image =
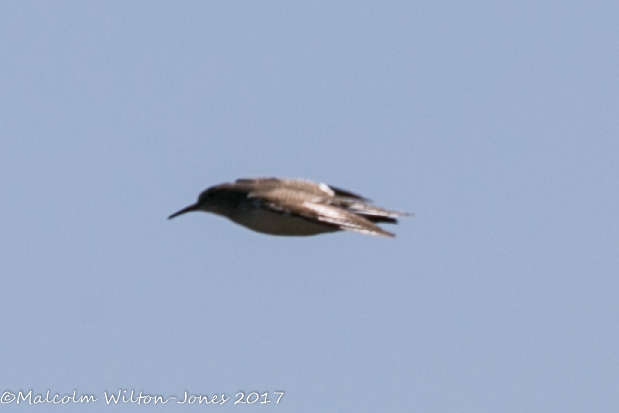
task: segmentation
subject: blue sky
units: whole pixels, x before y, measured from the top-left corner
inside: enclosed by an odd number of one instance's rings
[[[0,405],[1,410],[110,411],[103,395],[124,390],[183,399],[185,394],[232,396],[223,406],[123,404],[121,410],[336,412],[555,412],[614,411],[619,405],[619,221],[616,215],[619,198],[619,77],[619,6],[612,1],[430,2],[194,2],[64,2],[3,2],[0,6],[0,181],[2,190],[0,240],[1,313],[4,338],[0,343],[0,392],[94,395],[100,400],[87,406],[69,403],[63,407]],[[192,202],[207,186],[251,176],[301,177],[326,182],[367,196],[383,206],[416,214],[399,222],[394,240],[342,233],[304,238],[272,237],[254,233],[214,215],[192,213],[169,222],[165,217]],[[233,405],[236,392],[269,394],[270,404]],[[286,392],[277,405],[275,391]]]

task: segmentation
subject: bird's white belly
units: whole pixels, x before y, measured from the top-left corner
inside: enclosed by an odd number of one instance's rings
[[[293,216],[283,213],[274,212],[260,208],[255,208],[250,211],[242,211],[245,213],[236,214],[230,218],[235,222],[257,232],[274,235],[293,236],[307,236],[338,231],[338,228],[318,222]]]

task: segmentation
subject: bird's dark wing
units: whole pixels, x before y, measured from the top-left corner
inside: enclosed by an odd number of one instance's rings
[[[303,206],[309,209],[314,213],[317,214],[319,220],[323,222],[327,222],[331,224],[338,225],[341,229],[365,234],[392,237],[396,236],[392,233],[384,230],[369,220],[353,213],[331,205],[311,203]]]
[[[368,202],[371,200],[369,199],[361,196],[355,193],[336,187],[329,185],[328,185],[335,194],[336,196],[341,197],[353,198],[358,200],[362,200]]]
[[[301,179],[286,179],[270,177],[265,177],[263,178],[244,178],[235,180],[235,184],[250,188],[253,193],[257,191],[263,193],[275,190],[293,190],[301,193],[311,194],[315,197],[330,197],[334,195],[334,192],[328,185],[307,180]]]
[[[314,194],[317,196],[344,197],[369,202],[370,200],[352,192],[336,187],[322,183],[303,179],[286,179],[271,177],[260,177],[256,178],[243,178],[235,180],[235,184],[239,184],[244,186],[259,187],[263,190],[267,190],[281,188],[289,188]]]
[[[389,210],[375,206],[367,202],[354,198],[347,198],[339,197],[328,200],[328,203],[351,212],[358,215],[361,215],[365,218],[373,222],[397,223],[396,218],[411,215],[408,213]]]
[[[272,191],[252,193],[247,196],[260,202],[262,206],[281,213],[286,213],[295,216],[319,222],[339,228],[339,229],[372,235],[394,237],[394,234],[386,231],[376,225],[369,220],[354,213],[338,207],[324,203],[324,200],[309,197],[293,190],[278,189]]]

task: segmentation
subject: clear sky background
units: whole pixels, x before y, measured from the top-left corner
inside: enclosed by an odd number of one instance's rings
[[[481,1],[307,2],[263,1],[207,1],[0,2],[0,271],[1,289],[0,391],[93,395],[101,400],[91,405],[44,406],[0,405],[0,411],[111,411],[103,395],[120,389],[183,399],[184,393],[233,396],[224,406],[124,405],[122,411],[425,412],[607,412],[619,410],[619,4],[615,1],[524,1],[514,2]],[[191,203],[207,186],[251,176],[304,177],[362,193],[382,206],[416,213],[395,227],[395,240],[343,233],[304,238],[274,237],[258,234],[211,214],[193,213],[168,222],[166,216]],[[270,405],[232,405],[238,392],[270,392]],[[286,392],[278,406],[273,391]]]

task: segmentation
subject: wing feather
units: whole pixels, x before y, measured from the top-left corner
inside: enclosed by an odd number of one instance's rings
[[[326,202],[330,198],[315,198],[308,200],[307,194],[301,194],[297,191],[284,189],[278,189],[270,191],[249,193],[248,197],[261,201],[263,207],[266,207],[272,210],[320,222],[337,227],[344,230],[367,234],[394,237],[394,234],[386,231],[376,225],[369,220],[363,217],[334,205],[330,205]]]

